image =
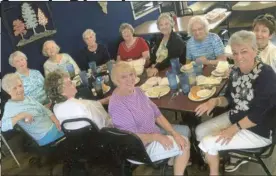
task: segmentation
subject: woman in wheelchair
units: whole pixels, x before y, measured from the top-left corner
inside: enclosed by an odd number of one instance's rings
[[[105,103],[109,101],[109,97],[108,97],[99,101],[86,100],[82,99],[78,99],[74,98],[77,92],[77,90],[75,86],[70,79],[69,74],[61,70],[57,70],[50,73],[46,76],[45,83],[45,89],[51,101],[54,105],[53,107],[53,111],[60,123],[67,119],[82,118],[88,118],[94,122],[100,130],[102,127],[111,126],[111,120],[109,116],[103,107],[101,103]],[[66,123],[64,127],[67,129],[79,129],[89,125],[89,122],[79,121],[77,122]]]
[[[111,78],[113,82],[117,86],[112,95],[109,102],[109,112],[112,119],[113,125],[117,128],[135,133],[140,138],[144,144],[147,152],[153,162],[167,158],[174,157],[174,175],[183,175],[187,163],[190,155],[190,146],[189,141],[190,131],[187,126],[177,125],[171,125],[161,113],[157,106],[143,93],[141,89],[135,86],[136,71],[132,67],[125,63],[119,62],[113,68]],[[161,129],[155,124],[157,123],[162,129]]]
[[[61,131],[60,123],[52,112],[34,99],[30,97],[24,95],[24,88],[21,80],[18,74],[14,73],[11,73],[4,76],[2,82],[2,87],[11,97],[5,105],[4,109],[4,113],[2,119],[2,131],[12,130],[16,124],[17,124],[37,142],[39,146],[43,146],[52,142],[60,138],[64,135]]]
[[[273,106],[275,105],[276,87],[276,75],[271,67],[257,60],[257,49],[256,38],[253,32],[245,31],[240,31],[233,34],[229,41],[232,49],[235,66],[230,75],[230,78],[226,92],[224,96],[213,98],[206,102],[200,105],[196,109],[196,115],[200,116],[205,113],[209,114],[216,106],[224,107],[229,106],[229,111],[228,112],[218,116],[199,125],[196,129],[197,140],[200,141],[199,147],[204,153],[210,168],[210,175],[219,175],[219,160],[218,151],[234,149],[246,149],[263,147],[271,144],[271,130],[269,126],[269,119],[273,117]]]

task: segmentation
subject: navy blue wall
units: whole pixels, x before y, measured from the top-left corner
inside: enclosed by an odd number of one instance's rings
[[[52,38],[56,41],[61,48],[61,52],[69,53],[77,61],[79,52],[85,45],[82,39],[82,34],[85,29],[90,28],[96,32],[98,42],[106,44],[113,59],[116,56],[118,40],[120,35],[118,30],[121,23],[126,22],[131,24],[135,27],[145,21],[158,19],[159,9],[137,20],[134,20],[131,8],[130,2],[108,2],[107,8],[108,14],[104,14],[97,2],[49,2],[57,32]],[[47,39],[41,39],[25,46],[21,50],[27,55],[29,68],[39,69],[43,73],[43,64],[46,58],[41,54],[42,44]],[[2,65],[2,75],[3,75],[9,72],[13,72],[14,70],[8,63],[8,58],[11,52],[14,50],[12,46],[11,41],[3,24],[2,25],[2,37],[1,35],[2,45],[1,59]],[[2,5],[9,6],[16,5],[19,3],[11,2],[2,2]]]

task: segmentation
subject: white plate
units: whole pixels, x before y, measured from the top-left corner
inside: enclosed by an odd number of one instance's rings
[[[135,85],[139,83],[140,82],[140,78],[138,77],[136,77],[135,81]]]
[[[225,75],[225,73],[219,73],[214,70],[210,73],[214,76],[219,77],[224,77]]]
[[[161,79],[161,77],[152,77],[148,79],[145,83],[145,84],[152,85],[153,86],[158,84],[158,83]]]
[[[149,89],[145,92],[145,95],[149,97],[150,98],[156,98],[161,97],[169,93],[170,91],[170,90],[169,86],[156,86],[154,87],[153,87]]]
[[[197,92],[197,96],[201,98],[204,98],[209,96],[212,92],[212,90],[208,89],[203,89],[201,90],[200,90]]]
[[[203,101],[207,99],[208,99],[214,95],[216,91],[216,87],[213,87],[211,90],[211,94],[210,95],[206,97],[200,98],[197,99],[196,97],[195,99],[191,92],[188,94],[188,98],[193,101],[200,102],[198,101]]]
[[[140,88],[143,89],[141,90],[145,92],[149,89],[153,87],[152,85],[146,84],[145,83],[140,86]]]

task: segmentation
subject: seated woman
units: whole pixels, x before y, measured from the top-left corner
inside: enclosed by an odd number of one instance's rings
[[[182,40],[180,36],[173,31],[174,23],[173,19],[172,18],[169,14],[165,13],[163,13],[158,17],[157,22],[157,26],[161,33],[161,37],[157,38],[156,45],[157,46],[153,48],[153,55],[151,58],[151,67],[147,69],[148,75],[149,76],[155,76],[158,72],[159,71],[169,67],[170,65],[170,59],[176,58],[180,58],[179,59],[182,64],[185,64],[186,60],[185,56],[186,50],[185,42]]]
[[[2,131],[12,130],[16,124],[17,124],[37,142],[41,146],[48,144],[60,138],[64,135],[61,131],[60,124],[59,122],[51,111],[32,98],[24,95],[24,88],[21,81],[19,76],[15,73],[11,73],[4,76],[2,80],[2,88],[12,97],[5,103],[4,113],[2,119]]]
[[[176,125],[171,125],[161,113],[157,106],[143,93],[141,89],[135,86],[135,82],[136,74],[134,68],[125,63],[119,62],[113,68],[111,78],[113,82],[117,86],[112,95],[109,102],[109,111],[114,126],[117,128],[135,133],[142,141],[152,161],[156,161],[171,157],[175,157],[174,164],[174,175],[183,175],[185,168],[190,156],[189,145],[189,140],[190,132],[188,126]],[[157,123],[162,128],[161,131],[155,123]]]
[[[44,89],[44,78],[41,73],[37,70],[31,69],[28,68],[27,57],[25,54],[20,51],[15,51],[10,55],[9,60],[9,64],[16,69],[16,72],[19,76],[22,81],[24,88],[24,95],[26,96],[30,96],[41,104],[49,106],[49,99],[48,99]]]
[[[265,146],[271,144],[269,121],[273,118],[273,111],[276,101],[276,75],[271,67],[257,60],[257,49],[256,38],[253,32],[245,31],[240,31],[233,34],[229,41],[233,53],[233,57],[237,68],[232,70],[230,80],[225,95],[220,97],[210,99],[210,100],[200,105],[195,109],[196,115],[200,116],[206,112],[208,114],[217,106],[224,107],[229,106],[229,112],[220,115],[199,125],[196,129],[197,140],[200,141],[199,148],[204,152],[210,168],[210,175],[219,175],[219,160],[218,151],[223,150],[233,149],[256,148]]]
[[[43,47],[42,52],[44,56],[49,57],[43,66],[44,68],[44,74],[45,76],[49,73],[57,69],[61,69],[65,71],[69,71],[68,70],[67,66],[72,64],[76,75],[80,72],[80,70],[78,66],[69,54],[63,53],[59,53],[60,49],[60,47],[52,40],[47,40],[43,45]]]
[[[188,34],[192,37],[188,40],[187,45],[187,49],[186,56],[187,60],[191,61],[195,61],[203,63],[205,65],[216,65],[219,61],[226,60],[226,56],[224,54],[224,46],[222,41],[217,34],[213,33],[210,33],[208,27],[209,23],[208,23],[207,19],[201,16],[194,16],[189,20],[188,27]]]
[[[128,61],[142,59],[148,60],[149,58],[149,48],[146,42],[143,38],[139,37],[134,37],[134,29],[131,25],[127,23],[124,23],[120,25],[119,31],[121,35],[124,40],[119,45],[117,56],[117,60],[120,61]]]
[[[89,62],[95,61],[97,66],[100,66],[104,64],[110,60],[110,56],[106,47],[102,44],[96,42],[96,36],[95,32],[91,29],[86,29],[83,33],[82,35],[83,39],[87,46],[81,52],[80,60],[79,58],[77,61],[77,62],[81,70],[85,70],[89,69]]]
[[[54,104],[53,111],[60,123],[67,119],[83,118],[87,118],[91,120],[100,128],[111,125],[111,120],[109,116],[103,107],[101,103],[107,103],[110,98],[106,98],[99,101],[86,100],[80,99],[76,99],[74,98],[77,92],[77,90],[75,86],[70,79],[69,75],[61,70],[57,70],[48,74],[45,80],[45,88],[48,95],[51,100]],[[74,122],[65,124],[65,129],[77,129],[82,128],[90,124],[87,122],[82,121],[78,122]]]
[[[262,62],[271,66],[276,73],[276,46],[269,40],[273,37],[272,36],[276,31],[276,22],[275,18],[271,15],[267,14],[263,15],[261,15],[256,18],[255,19],[253,23],[253,31],[255,34],[257,39],[258,51],[258,55],[262,61]]]

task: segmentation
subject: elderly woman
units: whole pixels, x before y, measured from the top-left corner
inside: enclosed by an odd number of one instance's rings
[[[91,29],[86,29],[83,33],[82,35],[83,39],[87,46],[81,51],[81,55],[79,60],[77,60],[77,62],[81,70],[85,70],[89,69],[89,62],[95,61],[97,66],[103,65],[104,64],[110,60],[110,56],[106,47],[102,44],[96,42],[96,33]]]
[[[157,161],[166,158],[175,157],[174,164],[174,175],[183,175],[187,163],[189,159],[190,152],[189,151],[189,138],[190,132],[188,126],[176,125],[171,125],[161,113],[157,106],[143,93],[141,89],[135,86],[135,82],[136,74],[134,68],[125,63],[119,62],[113,68],[111,78],[113,82],[117,86],[112,95],[109,102],[109,112],[111,116],[113,124],[117,128],[135,133],[142,141],[145,145],[145,147],[152,161]],[[160,132],[160,130],[156,123],[163,129]]]
[[[161,35],[156,41],[156,47],[153,48],[153,55],[151,58],[151,67],[147,70],[148,74],[148,76],[155,76],[158,72],[159,71],[169,67],[170,65],[170,59],[177,58],[179,58],[180,62],[185,65],[186,59],[185,57],[186,47],[184,42],[179,35],[174,32],[173,33],[174,21],[171,16],[167,13],[163,13],[158,17],[157,22],[157,26],[161,33]]]
[[[20,79],[19,75],[15,73],[11,73],[4,76],[2,80],[2,87],[11,97],[11,99],[7,101],[5,105],[4,112],[2,119],[2,131],[12,130],[16,124],[17,124],[37,142],[41,146],[48,144],[60,138],[64,135],[61,131],[60,124],[59,122],[51,111],[32,98],[24,95],[24,88]]]
[[[55,104],[53,109],[54,113],[61,124],[64,120],[68,119],[83,118],[87,118],[91,120],[100,128],[111,125],[111,121],[109,116],[103,107],[101,103],[108,103],[108,98],[99,101],[85,100],[81,100],[74,98],[77,92],[77,90],[75,86],[70,79],[69,75],[67,73],[60,70],[55,71],[48,74],[45,80],[45,88],[48,95],[52,102]],[[82,128],[88,125],[88,122],[73,122],[64,125],[66,129],[77,129]]]
[[[276,75],[271,67],[260,62],[256,59],[257,55],[257,49],[256,38],[253,32],[245,31],[240,31],[233,34],[230,38],[229,43],[232,49],[234,61],[235,61],[237,68],[232,71],[230,79],[225,95],[217,98],[213,98],[206,102],[200,105],[196,109],[196,115],[200,116],[206,112],[208,114],[217,106],[224,107],[229,106],[230,110],[228,112],[218,116],[199,125],[196,129],[197,140],[200,141],[199,147],[204,152],[210,168],[210,175],[219,175],[219,160],[218,151],[223,150],[233,149],[256,148],[265,146],[271,144],[269,122],[273,115],[273,108],[275,108],[276,84]]]
[[[255,34],[257,39],[258,51],[258,55],[264,63],[270,65],[276,73],[276,47],[270,40],[272,37],[273,33],[275,33],[276,29],[276,23],[275,19],[272,15],[266,14],[265,15],[261,15],[256,18],[253,23],[253,31]]]
[[[27,60],[27,56],[23,53],[20,51],[15,51],[10,55],[9,60],[9,64],[16,69],[16,74],[18,74],[22,81],[24,88],[24,94],[25,96],[29,96],[31,97],[40,103],[44,105],[48,105],[49,101],[45,92],[44,87],[44,78],[41,73],[37,70],[31,69],[28,68]]]
[[[192,37],[188,40],[187,45],[187,49],[186,56],[187,60],[200,62],[206,65],[215,65],[219,62],[217,61],[226,60],[226,56],[224,54],[224,46],[221,39],[220,39],[218,35],[214,33],[210,33],[208,27],[209,23],[208,23],[207,19],[201,16],[194,16],[189,20],[188,27],[188,34]]]
[[[47,60],[44,64],[44,72],[45,76],[49,73],[57,69],[61,69],[65,71],[71,71],[69,70],[68,69],[68,65],[73,66],[73,68],[75,72],[75,74],[77,74],[81,71],[80,70],[78,66],[72,58],[71,56],[65,53],[59,53],[60,49],[60,48],[56,43],[56,42],[52,40],[47,40],[43,45],[43,47],[42,52],[44,56],[49,57]]]
[[[118,51],[117,54],[117,60],[120,61],[126,61],[142,59],[148,60],[149,58],[149,48],[146,42],[143,38],[139,37],[134,37],[134,29],[131,25],[127,23],[124,23],[120,25],[119,31],[124,40],[119,45]]]

